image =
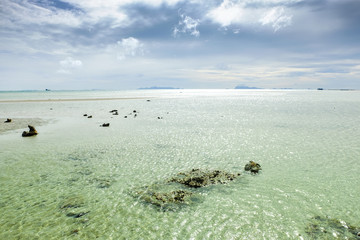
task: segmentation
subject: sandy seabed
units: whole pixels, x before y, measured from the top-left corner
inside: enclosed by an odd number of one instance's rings
[[[0,119],[1,120],[0,125],[0,134],[2,134],[9,131],[20,129],[24,129],[24,131],[28,131],[28,125],[39,126],[43,125],[48,123],[48,120],[43,119],[39,118],[12,118],[12,121],[10,122],[6,122],[5,123],[6,119]]]

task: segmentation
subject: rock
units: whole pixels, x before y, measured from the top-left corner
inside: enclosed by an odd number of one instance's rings
[[[65,215],[68,217],[79,218],[87,214],[88,213],[89,213],[89,211],[87,212],[69,212]]]
[[[147,102],[150,102],[152,100],[147,100]]]
[[[99,126],[103,127],[109,127],[110,125],[110,123],[103,123],[103,124]]]
[[[110,112],[111,113],[115,113],[119,111],[115,109],[108,112]]]
[[[246,164],[244,169],[246,170],[244,171],[250,171],[252,173],[256,174],[261,170],[262,170],[261,166],[259,166],[261,165],[255,162],[251,161],[247,164]]]
[[[86,118],[92,118],[92,115],[91,115]]]
[[[309,235],[311,239],[334,239],[334,233],[336,234],[338,239],[360,239],[360,227],[356,227],[349,224],[342,220],[326,217],[316,216],[311,219],[311,223],[306,227],[305,232]]]
[[[124,116],[124,118],[127,118],[127,116]]]
[[[191,202],[191,198],[195,194],[189,191],[179,189],[177,190],[168,191],[164,191],[160,189],[157,189],[157,187],[151,188],[153,187],[148,187],[144,190],[136,192],[136,197],[140,199],[155,206],[160,207],[164,210],[175,210],[182,206],[187,205]]]
[[[23,130],[22,136],[25,137],[33,136],[38,134],[38,133],[34,127],[30,125],[28,125],[29,131],[30,132],[24,131]]]
[[[183,173],[180,173],[176,176],[170,179],[169,182],[174,182],[182,184],[188,187],[195,188],[197,188],[206,186],[214,184],[224,184],[230,181],[232,181],[239,176],[240,176],[240,173],[236,174],[228,173],[223,171],[217,170],[209,171],[211,170],[205,170],[205,171],[198,169],[192,169],[191,171]]]
[[[134,110],[133,109],[133,113],[136,113],[138,111]]]
[[[85,115],[85,117],[89,115],[85,114],[83,114],[84,117]]]
[[[6,122],[5,120],[4,123],[8,123],[12,122],[12,119],[7,118]]]
[[[119,115],[118,112],[114,112],[113,115]]]

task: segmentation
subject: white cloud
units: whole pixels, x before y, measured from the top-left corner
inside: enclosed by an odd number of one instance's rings
[[[275,7],[266,12],[264,15],[259,21],[262,25],[266,25],[269,24],[273,27],[274,31],[278,31],[281,28],[291,25],[292,16],[288,15],[285,14],[285,11],[283,7]]]
[[[138,39],[131,37],[127,38],[125,38],[120,41],[117,42],[117,44],[120,49],[120,53],[119,53],[117,58],[120,60],[122,60],[126,58],[127,57],[133,57],[144,54],[144,45]]]
[[[235,0],[223,0],[223,2],[217,7],[210,10],[206,15],[206,17],[215,23],[219,24],[223,27],[227,27],[231,25],[236,25],[251,26],[261,24],[262,26],[269,25],[276,31],[280,29],[291,25],[292,15],[287,14],[288,9],[287,6],[296,2],[299,2],[303,0],[247,0],[243,1]]]
[[[77,60],[72,58],[73,57],[67,57],[66,59],[62,60],[59,62],[60,66],[60,69],[56,72],[61,73],[68,74],[72,73],[72,70],[80,68],[83,65],[81,60]]]
[[[2,9],[0,17],[1,21],[0,25],[7,26],[15,26],[19,23],[24,24],[61,24],[76,27],[81,24],[81,18],[82,14],[80,12],[63,10],[56,8],[48,6],[39,6],[31,2],[27,1],[20,1],[2,0],[1,7]]]
[[[178,24],[174,29],[173,32],[173,36],[175,37],[180,33],[188,33],[193,36],[198,37],[200,36],[200,32],[197,29],[198,24],[199,26],[200,20],[198,19],[194,19],[188,16],[182,14],[180,15],[181,19]]]

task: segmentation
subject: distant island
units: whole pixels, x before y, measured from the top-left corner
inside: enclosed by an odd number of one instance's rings
[[[260,88],[254,87],[250,87],[245,85],[239,85],[234,88],[235,89],[262,89]]]
[[[153,87],[137,88],[140,90],[157,90],[172,89],[182,89],[180,88],[169,87],[165,87],[151,86]]]

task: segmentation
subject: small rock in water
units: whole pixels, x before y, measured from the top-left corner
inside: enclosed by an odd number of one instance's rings
[[[109,127],[110,125],[110,123],[103,123],[103,124],[99,126],[103,127]]]
[[[66,216],[75,218],[79,218],[87,214],[88,213],[89,213],[89,211],[87,212],[78,212],[80,213],[72,212],[68,212],[66,215]]]
[[[92,115],[91,115],[86,118],[92,118]]]
[[[30,132],[24,131],[23,130],[22,137],[27,137],[37,135],[38,133],[34,127],[30,125],[28,125],[29,131]]]
[[[85,117],[89,115],[85,114],[83,114],[84,117],[85,115]]]
[[[12,119],[8,118],[7,119],[7,120],[3,122],[8,123],[12,122]]]
[[[260,164],[257,163],[253,161],[251,161],[247,164],[246,164],[244,169],[246,170],[244,171],[250,171],[250,172],[255,174],[259,173],[259,171],[263,169],[261,168]]]

